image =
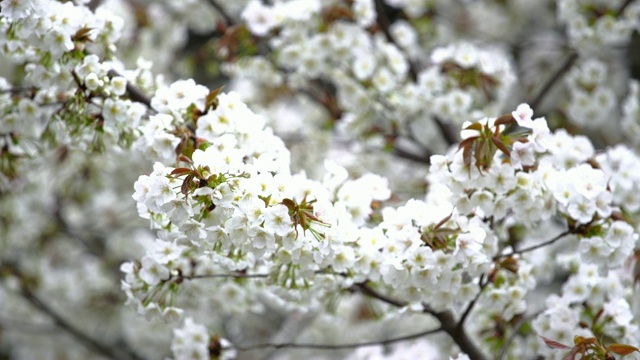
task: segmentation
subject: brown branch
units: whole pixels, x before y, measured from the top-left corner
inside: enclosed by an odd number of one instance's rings
[[[385,6],[381,0],[375,0],[375,8],[377,15],[376,21],[378,26],[385,36],[386,40],[400,48],[391,34],[389,29],[390,23],[385,10]],[[409,67],[409,72],[411,79],[413,82],[417,81],[418,76],[418,72],[414,63],[408,59],[407,60]]]
[[[23,284],[21,289],[21,293],[25,299],[35,307],[50,317],[53,321],[55,325],[74,337],[77,340],[89,349],[108,358],[116,360],[123,359],[124,352],[116,352],[113,348],[99,342],[73,326],[38,297],[27,287]],[[139,360],[140,359],[137,355],[130,351],[129,350],[127,358]]]
[[[210,5],[215,9],[224,20],[226,24],[226,26],[231,26],[235,25],[235,22],[231,16],[220,6],[216,0],[207,0]]]
[[[130,99],[135,102],[141,103],[145,105],[150,109],[152,109],[151,104],[151,100],[149,96],[139,88],[127,81],[126,88],[128,94]],[[119,73],[111,69],[108,73],[108,77],[121,76]]]
[[[220,278],[231,278],[238,279],[261,278],[265,278],[269,277],[269,274],[253,274],[231,273],[226,274],[213,274],[193,275],[189,276],[185,275],[180,275],[176,277],[180,280],[190,280],[199,279]]]
[[[0,89],[0,94],[15,94],[23,92],[34,92],[38,89],[34,87],[9,87],[11,88],[4,89]]]
[[[116,360],[125,359],[138,360],[142,360],[139,356],[126,346],[121,347],[119,351],[114,350],[114,347],[99,342],[75,327],[55,311],[35,294],[28,286],[26,281],[22,281],[24,276],[16,263],[5,261],[0,265],[0,272],[7,272],[21,280],[21,287],[17,291],[24,299],[51,319],[56,327],[66,332],[88,349],[108,358]]]
[[[463,352],[467,354],[472,360],[485,360],[486,358],[482,351],[477,347],[472,339],[468,335],[464,329],[464,327],[459,325],[451,311],[447,311],[437,312],[425,305],[424,313],[434,316],[441,324],[440,329],[449,335]],[[351,286],[351,290],[360,292],[365,295],[397,307],[404,307],[409,304],[402,300],[396,299],[380,293],[370,287],[365,283],[361,283]]]
[[[534,98],[534,99],[529,102],[531,108],[535,109],[540,106],[544,99],[559,80],[563,77],[565,73],[569,71],[573,65],[577,60],[579,56],[577,52],[574,51],[565,61],[561,67],[549,78],[545,84]]]
[[[485,360],[486,358],[482,351],[477,347],[475,343],[469,336],[462,326],[458,326],[451,311],[444,311],[431,314],[438,319],[442,325],[443,330],[449,335],[463,352],[468,355],[471,360]]]
[[[341,344],[322,344],[300,343],[286,343],[274,344],[268,343],[243,346],[236,346],[235,349],[242,351],[246,351],[267,348],[273,348],[277,349],[286,348],[301,348],[316,349],[333,350],[348,349],[381,345],[386,345],[398,342],[411,340],[437,333],[443,330],[442,328],[433,329],[424,331],[399,337],[365,342]]]
[[[415,154],[409,151],[404,150],[397,146],[394,146],[393,152],[392,154],[401,158],[407,159],[422,164],[427,164],[427,166],[430,162],[430,158],[431,154],[427,154],[423,155]]]
[[[446,142],[449,146],[456,144],[460,142],[460,135],[459,131],[460,127],[455,125],[450,122],[446,122],[442,120],[437,116],[433,116],[433,120],[437,126],[444,138]]]
[[[513,328],[513,332],[507,339],[502,347],[500,354],[498,358],[500,360],[505,359],[508,349],[519,333],[520,329],[526,324],[526,322],[537,316],[541,312],[537,312],[529,316],[523,317],[517,322]]]
[[[350,290],[356,291],[361,293],[372,298],[374,298],[386,303],[392,305],[396,307],[404,307],[408,304],[404,301],[387,296],[380,293],[370,287],[365,283],[358,283],[351,286]]]

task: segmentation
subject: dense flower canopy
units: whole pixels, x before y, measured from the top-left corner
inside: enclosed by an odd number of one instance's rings
[[[452,1],[429,0],[124,1],[0,0],[0,358],[211,359],[321,358],[368,359],[458,359],[610,358],[640,352],[639,248],[640,190],[640,59],[640,2],[631,0]]]

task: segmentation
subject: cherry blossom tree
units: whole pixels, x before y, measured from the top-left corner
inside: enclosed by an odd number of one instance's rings
[[[640,352],[639,253],[640,145],[640,3],[632,0],[451,1],[441,0],[281,0],[273,1],[1,0],[0,11],[0,358],[209,359],[293,359],[305,357],[336,359],[615,359]]]

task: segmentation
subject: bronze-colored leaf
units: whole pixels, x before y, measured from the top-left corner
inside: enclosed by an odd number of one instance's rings
[[[91,42],[90,32],[95,29],[87,27],[82,27],[72,36],[72,40],[80,42]]]
[[[615,344],[611,344],[608,348],[608,351],[610,351],[616,354],[621,355],[627,355],[640,350],[639,348],[629,345],[625,344],[621,344],[613,343]]]
[[[494,124],[497,128],[500,125],[509,125],[515,123],[516,121],[512,114],[501,115],[498,119],[496,119]]]
[[[572,349],[572,347],[547,338],[542,336],[539,336],[542,338],[546,345],[554,349],[561,349],[565,350]]]
[[[510,152],[506,146],[504,144],[497,136],[492,136],[491,139],[495,146],[508,157],[510,157]]]
[[[222,92],[224,85],[214,89],[212,89],[206,97],[205,100],[205,109],[209,109],[210,107],[213,111],[214,110],[216,109],[218,104],[217,99],[218,95]]]
[[[443,219],[438,223],[435,225],[434,230],[436,230],[438,229],[446,223],[446,222],[450,220],[453,214],[453,210],[448,216]]]
[[[169,174],[172,175],[182,175],[194,171],[188,168],[176,168]]]
[[[285,205],[289,210],[290,213],[296,211],[297,205],[294,201],[288,198],[286,198],[282,200],[281,204]]]
[[[517,273],[518,271],[518,260],[513,257],[508,257],[506,258],[500,262],[500,267],[505,269],[513,273]]]
[[[464,128],[464,130],[471,130],[482,131],[483,127],[483,125],[482,124],[478,122],[475,122],[471,124]]]
[[[191,183],[194,177],[193,173],[192,173],[188,175],[187,176],[184,180],[181,186],[181,193],[186,196],[187,195],[188,195]]]
[[[473,151],[471,150],[471,146],[465,146],[463,152],[463,159],[465,166],[470,167],[472,162]]]
[[[193,161],[189,158],[183,155],[180,155],[178,159],[180,160],[178,161],[185,162],[191,164],[193,164]]]
[[[473,136],[463,140],[459,143],[458,150],[459,150],[470,145],[477,139],[480,137],[478,136]]]

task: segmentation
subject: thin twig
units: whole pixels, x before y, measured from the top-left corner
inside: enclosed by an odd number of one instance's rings
[[[231,26],[235,24],[235,22],[227,12],[218,4],[216,0],[208,0],[208,3],[221,15],[224,20],[227,26]]]
[[[277,349],[286,348],[301,348],[316,349],[333,350],[348,349],[381,345],[385,345],[419,338],[443,331],[442,327],[394,338],[364,342],[340,344],[322,344],[300,343],[286,343],[274,344],[268,343],[243,346],[236,346],[235,349],[242,351],[246,351],[267,348],[273,348]]]
[[[178,276],[179,279],[192,280],[196,279],[219,278],[229,278],[242,279],[247,278],[245,279],[254,278],[265,278],[269,277],[269,274],[253,274],[231,273],[225,274],[213,274],[193,275],[189,276],[183,275]]]
[[[438,116],[433,116],[433,120],[443,136],[447,144],[450,146],[459,142],[460,142],[460,137],[459,128],[455,126],[450,122],[445,122],[441,120]]]
[[[393,155],[406,159],[423,164],[429,164],[430,160],[431,154],[420,155],[412,153],[412,152],[404,150],[396,145],[393,150]]]
[[[0,89],[0,94],[6,94],[6,93],[10,94],[14,94],[22,92],[33,92],[37,90],[35,87],[9,87],[11,88],[4,89]]]
[[[573,65],[577,60],[579,56],[577,52],[574,51],[565,61],[561,67],[550,77],[535,97],[534,99],[529,102],[530,106],[534,109],[540,106],[540,105],[544,99],[559,80],[563,77],[565,73],[569,71]]]
[[[470,302],[458,321],[458,327],[462,327],[464,323],[467,318],[470,314],[473,308],[479,299],[487,285],[488,285],[489,281],[488,278],[485,282],[485,276],[483,273],[480,277],[479,282],[479,289],[480,287],[478,294],[476,294],[475,298]]]
[[[359,292],[370,297],[380,300],[396,307],[403,307],[407,306],[407,302],[387,296],[380,293],[375,290],[364,283],[360,283],[358,284],[354,284],[351,289]]]
[[[576,231],[571,229],[563,232],[551,239],[541,243],[525,248],[519,250],[515,250],[507,254],[502,254],[494,256],[493,259],[494,261],[499,259],[532,251],[543,247],[548,246],[556,242],[566,236],[574,233]]]
[[[423,312],[433,316],[440,322],[442,331],[446,332],[454,341],[462,351],[468,355],[471,360],[486,360],[485,356],[466,332],[463,327],[458,325],[451,311],[445,311],[437,312],[425,305]],[[403,307],[407,306],[407,302],[384,295],[371,288],[365,283],[352,285],[351,289],[394,306],[399,307]]]
[[[541,312],[537,312],[529,316],[523,317],[517,322],[513,328],[513,332],[511,334],[504,343],[499,356],[498,360],[502,360],[504,359],[511,344],[514,341],[520,330],[526,323],[528,321],[537,316]]]

